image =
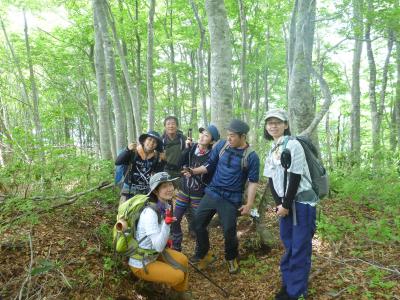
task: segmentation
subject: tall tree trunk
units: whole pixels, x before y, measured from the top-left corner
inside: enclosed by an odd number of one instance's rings
[[[342,115],[340,110],[338,117],[336,132],[335,148],[336,150],[336,165],[338,166],[340,162],[341,153],[340,146],[340,132],[341,119]]]
[[[172,78],[173,95],[173,107],[174,115],[180,119],[180,104],[178,101],[178,83],[176,71],[175,54],[174,42],[173,37],[173,17],[172,0],[166,0],[166,14],[164,22],[164,29],[168,40],[169,54],[170,62],[170,66],[172,69],[170,73]]]
[[[118,150],[124,148],[126,145],[126,125],[125,116],[123,112],[122,103],[120,98],[120,94],[118,84],[114,54],[112,42],[110,38],[107,25],[106,12],[104,8],[102,0],[95,0],[96,4],[95,8],[97,9],[97,19],[99,24],[99,28],[102,35],[103,45],[104,47],[105,61],[108,79],[110,85],[111,95],[113,106],[115,118],[116,138],[116,147]]]
[[[351,98],[352,103],[351,120],[351,142],[352,160],[356,162],[358,161],[360,156],[361,142],[360,117],[360,99],[361,95],[360,88],[360,62],[362,50],[363,27],[363,0],[353,0],[353,4],[354,34],[355,41],[353,54],[352,75]]]
[[[154,24],[155,4],[155,0],[149,0],[150,8],[149,6],[148,27],[147,50],[147,86],[148,114],[149,118],[148,129],[152,130],[154,129],[155,115],[155,100],[153,82],[153,55],[154,33]]]
[[[6,161],[4,152],[5,146],[6,145],[4,137],[6,137],[10,140],[9,146],[11,150],[12,150],[12,139],[11,135],[8,134],[8,129],[7,129],[4,121],[3,120],[3,115],[5,115],[5,110],[2,103],[1,98],[0,99],[0,167],[4,167],[5,165],[5,161]],[[10,151],[10,153],[13,153],[14,151]]]
[[[28,90],[22,71],[21,65],[17,55],[16,55],[13,47],[10,41],[9,40],[7,32],[4,24],[2,19],[0,17],[0,21],[5,38],[7,44],[11,53],[13,60],[17,70],[18,76],[15,76],[19,79],[18,80],[22,86],[21,92],[22,96],[22,99],[24,99],[25,104],[31,107],[32,109],[29,98],[28,94]]]
[[[371,115],[372,131],[372,137],[373,153],[376,154],[379,149],[379,143],[378,120],[378,113],[376,97],[376,66],[373,52],[371,39],[370,35],[372,23],[372,19],[371,21],[369,16],[367,20],[365,32],[365,36],[367,53],[369,70],[369,98]],[[372,12],[372,4],[370,0],[368,2],[368,9],[371,14]]]
[[[196,67],[195,58],[196,54],[195,51],[191,51],[190,55],[191,71],[191,83],[190,87],[191,95],[191,105],[192,109],[191,110],[191,114],[190,123],[192,128],[197,128],[197,105],[196,84]]]
[[[397,33],[396,38],[396,68],[397,72],[396,76],[397,76],[396,86],[395,93],[396,91],[395,102],[395,109],[394,107],[395,115],[395,123],[393,127],[397,129],[397,149],[400,150],[400,33]]]
[[[106,4],[104,8],[107,13],[108,11],[109,20],[112,30],[117,49],[121,64],[124,77],[124,83],[123,85],[127,94],[129,101],[125,101],[126,105],[126,113],[128,132],[129,142],[136,140],[136,137],[139,137],[141,133],[141,124],[140,107],[139,102],[137,98],[137,92],[131,79],[128,68],[128,64],[126,58],[126,53],[123,48],[118,37],[113,16],[111,11]],[[137,131],[133,131],[135,126],[136,130]],[[133,113],[133,119],[132,116],[132,111]]]
[[[131,99],[129,93],[129,89],[125,81],[122,82],[122,86],[125,102],[124,100],[125,108],[125,113],[127,125],[127,137],[128,143],[135,141],[138,136],[135,131],[135,120],[133,116],[133,112]]]
[[[312,52],[314,36],[315,16],[315,8],[316,4],[315,0],[296,0],[293,13],[292,22],[295,22],[295,25],[291,24],[296,30],[291,30],[290,45],[289,49],[294,52],[288,55],[293,58],[289,60],[289,89],[288,93],[289,103],[289,111],[291,123],[291,129],[293,133],[299,133],[305,130],[311,123],[314,118],[315,112],[315,108],[311,90],[310,79],[312,68]],[[295,32],[295,36],[292,36],[293,32]]]
[[[199,86],[202,102],[202,121],[204,126],[208,125],[207,117],[207,113],[206,92],[204,82],[204,56],[203,51],[205,39],[205,30],[203,25],[199,16],[197,7],[194,2],[194,0],[189,0],[197,22],[199,28],[200,36],[200,42],[198,50],[198,60],[199,68],[198,66]]]
[[[208,18],[208,25],[210,34],[211,66],[210,79],[211,101],[211,122],[216,125],[219,130],[223,132],[232,116],[232,89],[231,85],[232,79],[232,51],[230,39],[230,31],[228,22],[224,2],[220,0],[206,0],[206,11]]]
[[[393,32],[390,28],[388,31],[387,52],[387,53],[382,73],[382,80],[380,94],[379,98],[378,115],[379,118],[378,123],[378,131],[381,136],[381,131],[383,118],[385,107],[386,90],[388,81],[388,75],[390,63],[390,61],[392,53],[394,40],[394,34]]]
[[[250,119],[250,102],[248,88],[246,67],[247,61],[247,24],[245,8],[242,0],[238,0],[239,9],[240,15],[240,22],[242,41],[242,49],[240,61],[241,85],[241,100],[242,108],[244,112],[244,118],[247,123]]]
[[[395,97],[393,97],[393,101],[394,100],[391,104],[390,111],[390,119],[389,126],[391,129],[389,133],[390,141],[390,149],[393,153],[394,152],[396,151],[397,143],[397,134],[396,115],[396,108]]]
[[[100,147],[101,155],[102,159],[112,159],[110,133],[110,127],[109,108],[107,98],[106,85],[105,64],[105,60],[103,46],[103,41],[101,32],[99,27],[97,12],[98,0],[93,0],[94,23],[95,41],[95,66],[97,86],[98,99],[99,109],[99,129]]]
[[[269,26],[267,27],[266,38],[265,58],[264,83],[264,106],[266,111],[270,110],[269,109],[269,67],[270,47],[270,28]]]
[[[100,154],[100,146],[99,133],[99,129],[97,113],[94,107],[93,101],[90,90],[91,92],[90,81],[88,87],[86,80],[82,80],[82,86],[86,99],[86,103],[89,119],[89,124],[92,136],[93,136],[93,147],[96,153],[96,154]]]
[[[262,110],[260,107],[260,71],[261,70],[257,69],[255,75],[254,93],[255,103],[255,108],[254,108],[256,113],[255,118],[255,128],[258,128],[260,125],[261,118],[262,114]]]
[[[26,17],[25,10],[23,10],[24,20],[24,26],[25,42],[27,53],[28,62],[29,66],[30,78],[32,97],[33,117],[35,128],[35,134],[38,139],[40,145],[42,142],[42,127],[40,119],[39,108],[39,99],[35,76],[33,67],[33,63],[32,61],[29,41],[28,28]]]
[[[139,11],[138,0],[135,0],[135,19],[136,23],[135,27],[136,47],[136,77],[135,75],[136,81],[137,102],[139,105],[139,118],[137,122],[136,131],[137,132],[141,133],[142,129],[141,116],[140,112],[141,104],[141,79],[142,81],[141,74],[141,41],[138,28],[139,20]],[[134,111],[134,116],[137,116],[136,115]],[[136,107],[133,104],[132,107]],[[135,123],[136,121],[136,117],[135,118]]]
[[[328,160],[330,169],[333,169],[333,160],[331,144],[332,144],[331,139],[330,120],[330,114],[329,111],[326,115],[325,122],[326,140],[327,149],[328,155]]]

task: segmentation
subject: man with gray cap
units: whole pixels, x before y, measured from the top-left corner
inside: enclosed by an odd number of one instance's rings
[[[197,210],[195,218],[196,237],[198,246],[192,261],[197,262],[200,269],[204,269],[210,264],[215,261],[215,258],[209,250],[210,247],[207,226],[215,213],[218,213],[222,225],[225,242],[225,256],[228,266],[228,270],[231,275],[239,272],[239,267],[237,259],[238,255],[238,243],[236,226],[238,214],[248,214],[254,202],[259,176],[259,168],[260,164],[258,155],[251,148],[246,140],[246,136],[249,130],[249,126],[244,122],[240,120],[232,120],[227,129],[227,140],[219,142],[213,149],[207,162],[201,166],[187,171],[184,176],[189,176],[208,173],[213,175],[210,184],[206,187],[204,195]],[[242,202],[245,185],[248,181],[247,200],[245,205]]]

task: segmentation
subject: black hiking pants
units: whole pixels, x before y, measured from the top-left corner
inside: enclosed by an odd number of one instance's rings
[[[207,227],[215,213],[217,212],[222,226],[225,244],[225,260],[232,260],[238,256],[238,244],[236,222],[237,224],[238,209],[240,205],[236,205],[226,199],[216,199],[206,193],[203,197],[197,210],[195,216],[195,228],[198,247],[195,256],[202,259],[207,253],[210,247]]]

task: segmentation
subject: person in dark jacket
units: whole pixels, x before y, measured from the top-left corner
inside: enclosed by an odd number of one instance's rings
[[[191,177],[182,177],[182,190],[177,193],[176,198],[174,214],[177,220],[172,225],[171,229],[173,241],[173,249],[181,252],[181,244],[183,239],[183,235],[181,225],[181,221],[184,214],[189,211],[193,217],[204,193],[205,186],[211,180],[209,174],[202,174]],[[180,165],[182,169],[191,168],[195,168],[202,165],[207,162],[212,147],[215,142],[218,141],[220,136],[218,130],[214,125],[211,125],[206,128],[199,128],[200,135],[199,136],[198,142],[193,144],[189,137],[186,141],[186,148],[183,152],[181,158]],[[193,222],[188,228],[194,228]]]
[[[120,203],[123,202],[137,194],[147,194],[149,191],[149,180],[151,175],[164,170],[164,161],[160,159],[160,155],[163,151],[163,143],[158,132],[154,131],[149,131],[148,133],[142,134],[139,138],[139,145],[132,143],[128,145],[126,149],[119,154],[115,162],[115,165],[128,165],[128,167],[121,193]]]
[[[181,131],[178,130],[179,126],[178,119],[174,116],[167,116],[164,121],[164,126],[165,130],[162,139],[166,160],[165,171],[169,173],[173,177],[180,177],[180,168],[179,163],[182,152],[185,148],[185,144],[186,138]]]

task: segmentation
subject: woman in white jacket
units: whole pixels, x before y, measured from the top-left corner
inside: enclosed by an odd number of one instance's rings
[[[294,139],[290,139],[290,132],[288,116],[285,110],[275,109],[267,112],[265,120],[264,135],[267,140],[273,141],[273,145],[266,158],[264,175],[269,178],[269,186],[277,206],[276,213],[280,218],[280,236],[285,248],[285,253],[281,260],[280,266],[282,278],[282,288],[275,296],[275,300],[294,300],[307,298],[308,280],[311,266],[312,246],[312,240],[316,227],[316,204],[318,199],[309,181],[310,175],[304,151],[300,143]],[[287,168],[287,173],[285,181],[285,168]]]
[[[180,299],[190,299],[190,293],[187,292],[188,288],[188,260],[185,255],[168,247],[172,243],[169,239],[170,229],[171,224],[175,219],[172,214],[171,207],[168,201],[172,200],[174,193],[173,179],[165,172],[160,172],[153,175],[150,179],[150,191],[149,196],[152,204],[144,208],[140,215],[136,231],[136,240],[140,241],[139,247],[143,249],[150,249],[160,253],[158,256],[150,256],[142,261],[130,257],[129,262],[130,268],[136,277],[148,281],[166,284],[179,293]]]

